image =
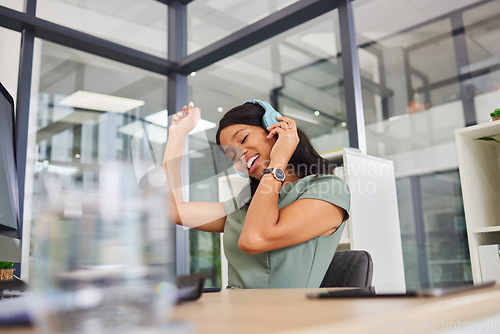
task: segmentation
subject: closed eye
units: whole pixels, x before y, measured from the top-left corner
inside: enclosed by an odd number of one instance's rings
[[[242,143],[242,144],[246,142],[248,135],[248,133],[243,139],[241,143]]]

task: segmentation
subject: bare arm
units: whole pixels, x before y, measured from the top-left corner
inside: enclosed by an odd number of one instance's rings
[[[270,175],[264,175],[249,207],[239,241],[239,246],[245,253],[255,254],[300,244],[321,235],[328,235],[334,232],[341,224],[345,215],[345,210],[328,202],[317,199],[300,199],[279,210],[278,205],[278,197],[281,184]]]
[[[170,207],[174,209],[172,218],[177,224],[204,231],[213,232],[223,232],[224,228],[226,215],[223,206],[223,202],[184,202],[182,193],[181,174],[181,161],[185,138],[187,134],[196,124],[200,116],[200,109],[191,107],[184,107],[184,111],[185,115],[179,113],[174,116],[172,124],[169,130],[169,134],[164,156],[163,162],[170,188]]]
[[[321,235],[327,235],[333,233],[341,224],[345,215],[344,209],[322,200],[316,199],[300,199],[279,210],[278,206],[279,192],[282,184],[270,174],[265,174],[261,179],[248,210],[239,240],[239,246],[245,253],[255,254],[299,244]],[[271,152],[270,168],[279,168],[284,170],[299,141],[295,123],[291,118],[283,117],[284,124],[277,123],[270,128],[269,137],[278,134],[279,136]]]

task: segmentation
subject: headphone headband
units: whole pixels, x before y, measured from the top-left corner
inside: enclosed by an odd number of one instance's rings
[[[248,103],[257,104],[264,108],[265,112],[263,116],[262,121],[263,124],[266,129],[273,124],[279,122],[276,117],[282,115],[272,107],[268,102],[256,99],[252,99],[244,102],[244,104]]]

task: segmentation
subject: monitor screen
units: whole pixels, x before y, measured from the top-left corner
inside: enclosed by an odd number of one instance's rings
[[[14,103],[12,98],[5,88],[0,83],[0,178],[0,235],[20,239],[19,203],[18,190],[17,173],[15,153],[15,144],[14,135],[15,131],[14,122]]]

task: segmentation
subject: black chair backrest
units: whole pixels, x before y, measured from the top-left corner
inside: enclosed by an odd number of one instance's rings
[[[325,275],[320,287],[366,287],[371,286],[373,274],[373,263],[370,254],[364,250],[349,250],[347,251],[340,251],[336,252]]]

